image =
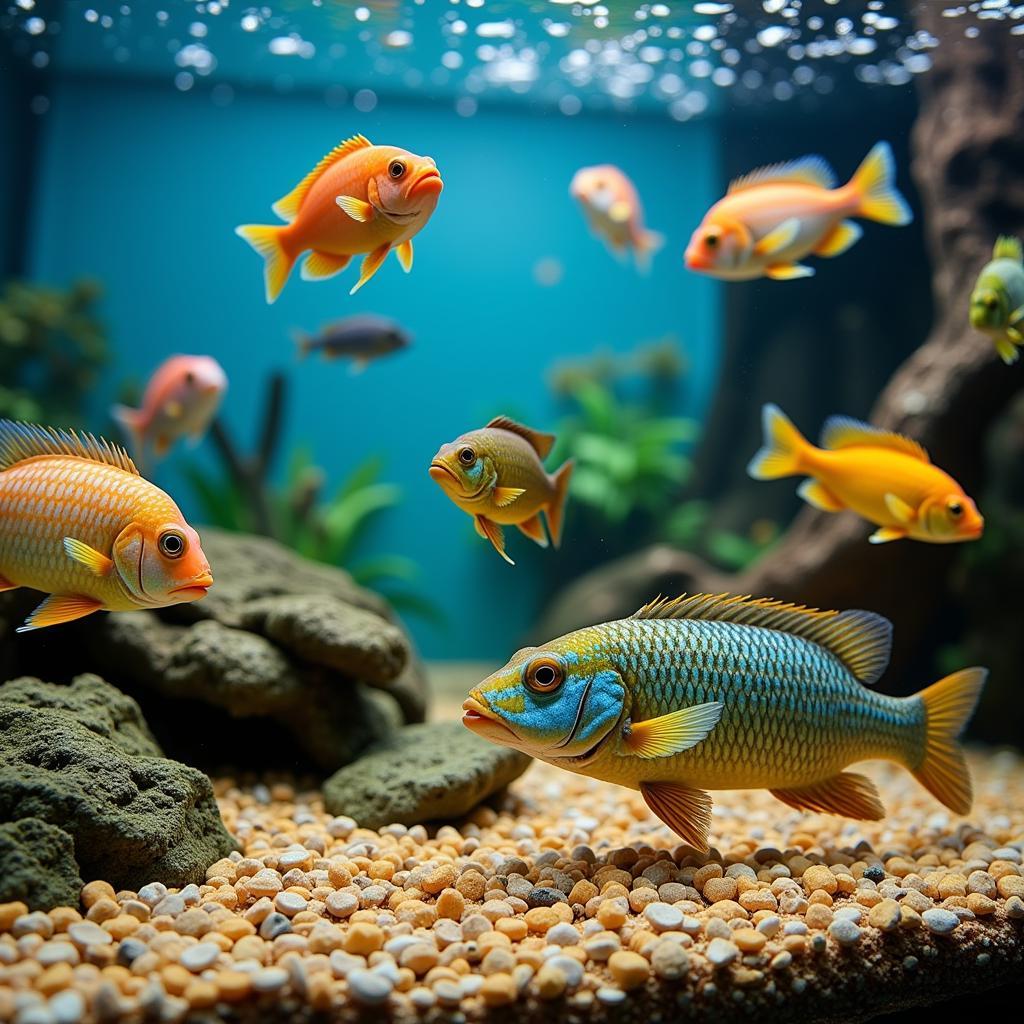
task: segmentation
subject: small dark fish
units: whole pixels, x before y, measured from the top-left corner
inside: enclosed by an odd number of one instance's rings
[[[373,360],[407,348],[412,340],[409,335],[396,321],[370,314],[344,318],[324,326],[318,334],[312,335],[296,330],[295,339],[302,357],[314,352],[320,352],[325,359],[347,358],[352,360],[352,372],[360,372]]]

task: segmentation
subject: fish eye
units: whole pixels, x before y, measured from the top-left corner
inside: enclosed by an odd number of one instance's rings
[[[184,376],[184,382],[190,385],[195,383],[195,374],[191,371],[187,371]]]
[[[998,301],[995,295],[987,295],[984,301],[985,306],[989,309],[994,309],[998,306]]]
[[[710,248],[716,248],[720,240],[718,234],[710,234],[705,235],[705,244]]]
[[[964,508],[961,502],[954,500],[949,503],[947,507],[949,513],[952,518],[956,519],[961,517],[964,511]]]
[[[459,450],[458,457],[461,464],[468,467],[473,465],[476,461],[477,456],[475,452],[472,448],[467,446]]]
[[[158,540],[158,546],[161,553],[166,557],[170,559],[178,559],[185,553],[186,547],[186,541],[184,536],[179,532],[173,530],[169,530],[161,534]]]
[[[559,662],[550,658],[542,658],[530,663],[526,670],[525,681],[527,687],[537,693],[548,694],[556,691],[564,681],[564,671]]]
[[[398,180],[402,178],[407,170],[405,162],[396,158],[390,162],[388,169],[389,176],[394,180]]]

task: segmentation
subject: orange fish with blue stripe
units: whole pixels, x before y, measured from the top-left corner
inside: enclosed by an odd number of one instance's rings
[[[907,698],[889,697],[871,689],[888,665],[892,628],[887,619],[868,611],[820,611],[772,600],[723,595],[700,595],[652,601],[630,618],[584,628],[540,646],[525,648],[472,691],[463,705],[463,723],[475,733],[497,744],[512,747],[562,768],[639,791],[654,814],[688,844],[707,852],[712,823],[711,789],[764,788],[793,808],[878,821],[885,813],[876,787],[866,776],[845,770],[856,761],[879,758],[905,766],[930,793],[956,814],[967,814],[972,804],[971,778],[957,738],[972,714],[988,674],[985,669],[968,667]]]
[[[355,294],[378,270],[393,249],[404,271],[409,272],[413,264],[413,237],[424,227],[436,207],[443,184],[434,160],[394,146],[375,146],[362,135],[354,135],[330,151],[298,185],[272,207],[287,225],[241,225],[235,231],[265,259],[264,271],[267,302],[272,304],[281,292],[297,259],[307,252],[302,268],[303,279],[314,281],[328,279],[343,271],[355,255],[364,254],[360,276],[350,293]]]
[[[832,417],[824,424],[820,448],[808,442],[777,406],[768,403],[763,410],[764,445],[749,463],[748,473],[756,479],[765,480],[797,475],[807,478],[797,491],[801,498],[819,510],[829,512],[851,510],[879,527],[869,538],[874,545],[906,538],[933,543],[951,543],[975,540],[982,536],[984,521],[973,501],[950,475],[932,463],[926,450],[912,439],[845,417]]]
[[[17,630],[23,632],[71,621],[101,610],[127,611],[190,602],[203,598],[214,581],[198,535],[166,493],[142,477],[124,449],[89,434],[3,420],[0,424],[0,591],[26,587],[50,594]]]

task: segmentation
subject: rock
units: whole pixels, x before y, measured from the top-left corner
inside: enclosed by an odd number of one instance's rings
[[[156,880],[173,887],[204,881],[206,866],[230,853],[235,845],[221,821],[209,779],[199,771],[165,758],[128,754],[116,737],[108,738],[77,719],[74,708],[34,707],[0,700],[0,822],[34,818],[64,831],[74,842],[75,858],[84,876],[109,880],[116,889],[137,889]],[[90,701],[79,701],[79,711],[101,729],[110,723],[96,721]]]
[[[137,703],[96,675],[86,674],[75,677],[70,685],[50,683],[31,677],[21,677],[0,685],[0,701],[38,708],[50,708],[66,712],[92,732],[116,743],[125,753],[135,756],[162,756],[162,751],[153,737]]]
[[[504,788],[528,767],[531,759],[522,753],[482,741],[457,722],[408,725],[353,764],[336,772],[324,785],[325,804],[331,814],[352,816],[362,827],[379,828],[395,822],[408,825],[436,819],[448,819],[464,815],[485,798]]]
[[[74,856],[74,843],[71,836],[58,827],[34,817],[27,817],[0,825],[0,903],[23,901],[32,910],[48,911],[54,907],[77,904],[83,883]]]

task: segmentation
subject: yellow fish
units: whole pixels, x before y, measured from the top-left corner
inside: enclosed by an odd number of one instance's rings
[[[798,489],[800,497],[817,509],[828,512],[850,509],[879,527],[869,539],[876,544],[907,538],[934,543],[951,543],[979,539],[985,523],[972,500],[952,477],[932,464],[925,448],[911,439],[844,417],[833,417],[825,422],[820,448],[808,442],[777,406],[769,404],[763,408],[764,446],[749,463],[748,474],[762,480],[797,475],[808,477]]]
[[[735,281],[764,277],[783,280],[811,276],[815,270],[798,262],[809,254],[825,257],[839,256],[859,240],[863,231],[850,217],[860,217],[892,225],[905,225],[913,219],[909,208],[893,183],[894,163],[890,146],[882,141],[872,149],[847,185],[837,188],[835,174],[823,159],[815,156],[759,169],[732,182],[726,196],[712,207],[693,234],[684,257],[687,268],[724,280]]]
[[[874,820],[885,817],[879,795],[870,779],[844,769],[861,759],[882,758],[903,765],[941,802],[958,814],[967,814],[973,801],[969,771],[957,738],[974,710],[988,673],[982,668],[964,669],[907,698],[888,697],[870,690],[888,664],[892,629],[887,619],[867,611],[819,611],[767,599],[700,595],[653,601],[628,619],[584,628],[543,645],[524,649],[472,691],[464,706],[463,724],[488,740],[520,750],[570,771],[638,790],[653,813],[685,841],[703,852],[708,849],[713,789],[764,788],[793,808]]]
[[[560,544],[563,515],[573,463],[570,459],[552,476],[545,471],[542,461],[550,452],[555,440],[554,435],[537,432],[501,415],[489,422],[484,428],[467,433],[440,448],[431,463],[429,473],[458,507],[472,516],[478,533],[489,540],[504,560],[515,564],[506,552],[502,525],[513,525],[543,548],[549,542],[541,518],[543,511],[554,547]]]
[[[141,476],[125,450],[91,435],[2,420],[0,424],[0,591],[26,587],[50,593],[19,629],[18,633],[74,620],[99,610],[137,610],[194,601],[204,597],[214,581],[197,532],[187,523],[171,497]]]
[[[235,229],[264,259],[267,303],[273,303],[284,286],[296,260],[307,251],[301,274],[306,281],[331,278],[345,269],[354,254],[367,254],[362,264],[360,277],[349,293],[356,293],[377,271],[393,248],[405,272],[411,270],[413,259],[412,239],[424,226],[435,209],[443,185],[434,160],[393,146],[374,146],[363,135],[353,136],[335,148],[288,194],[273,205],[274,212],[290,223],[283,225],[243,225]]]

